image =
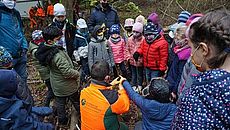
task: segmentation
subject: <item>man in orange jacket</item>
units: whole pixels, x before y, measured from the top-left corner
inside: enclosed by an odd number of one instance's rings
[[[54,7],[50,0],[48,2],[47,12],[47,16],[53,18],[54,16]]]
[[[117,115],[127,112],[129,110],[129,106],[130,104],[128,96],[125,90],[121,84],[119,86],[119,90],[117,91],[111,89],[111,85],[105,81],[109,79],[109,64],[105,61],[98,61],[92,66],[91,73],[92,80],[90,85],[88,86],[90,87],[85,88],[81,91],[80,100],[81,123],[81,129],[84,130],[103,130],[107,129],[112,130],[128,130],[128,127],[124,124],[118,121],[118,119]]]
[[[39,28],[43,27],[43,23],[45,19],[45,13],[43,8],[39,5],[37,9],[36,15],[38,20],[38,22],[37,20]]]

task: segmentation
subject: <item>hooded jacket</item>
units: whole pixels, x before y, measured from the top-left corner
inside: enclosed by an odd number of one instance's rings
[[[43,123],[39,120],[35,114],[32,115],[33,110],[32,109],[32,105],[27,102],[23,101],[25,100],[21,100],[15,95],[17,92],[18,86],[18,82],[16,78],[16,72],[11,70],[1,70],[0,73],[0,85],[1,83],[0,92],[0,116],[1,114],[0,123],[0,129],[3,130],[29,130],[33,129],[40,130],[52,130],[53,126],[52,125],[47,123]],[[35,108],[37,113],[41,114],[41,115],[45,113],[39,108]]]
[[[92,33],[95,26],[98,25],[103,25],[101,24],[105,23],[106,27],[109,28],[114,24],[119,24],[119,18],[116,10],[110,6],[108,8],[106,11],[102,11],[102,6],[101,8],[100,4],[95,7],[95,8],[92,12],[88,21],[89,32],[90,31]]]
[[[142,130],[169,130],[170,128],[170,126],[177,108],[175,104],[171,103],[161,103],[154,100],[152,100],[146,99],[134,91],[128,81],[124,81],[123,85],[130,99],[141,109],[142,115],[142,119],[143,123],[142,126]]]
[[[185,129],[196,129],[217,130],[215,129],[228,130],[230,127],[230,73],[224,70],[220,69],[213,69],[215,70],[210,70],[200,74],[196,76],[191,87],[187,89],[184,95],[178,103],[178,109],[173,120],[172,125],[172,130]]]
[[[7,51],[11,54],[13,58],[18,58],[22,56],[23,50],[27,50],[28,46],[28,44],[23,31],[23,27],[21,17],[19,12],[15,9],[9,10],[1,1],[0,4],[0,45],[7,49]]]
[[[89,69],[91,70],[92,65],[97,61],[104,60],[109,63],[110,68],[111,68],[115,65],[112,52],[111,49],[111,48],[107,43],[107,41],[103,40],[105,41],[98,42],[95,38],[91,38],[91,42],[89,44],[88,57]]]
[[[144,67],[147,67],[152,70],[156,70],[165,71],[167,69],[168,53],[168,44],[166,40],[165,40],[163,36],[159,37],[161,38],[155,40],[153,43],[149,44],[144,39],[137,51],[139,54],[143,56],[143,59]]]

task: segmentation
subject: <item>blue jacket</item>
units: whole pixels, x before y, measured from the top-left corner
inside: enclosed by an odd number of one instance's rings
[[[181,78],[181,77],[185,63],[188,61],[186,60],[179,60],[178,56],[176,55],[174,55],[173,62],[172,62],[166,78],[169,83],[170,91],[175,93],[176,95],[177,93],[178,85],[179,85]]]
[[[12,56],[14,58],[19,58],[22,54],[25,49],[27,50],[28,46],[26,39],[23,32],[22,20],[21,19],[20,14],[17,10],[13,9],[11,10],[6,7],[5,6],[4,4],[0,2],[0,45],[6,48]]]
[[[200,74],[196,76],[191,87],[187,89],[183,97],[178,102],[178,109],[175,115],[172,125],[172,130],[185,130],[192,129],[199,130],[197,129],[208,130],[229,130],[230,126],[230,73],[224,70],[218,69],[213,69],[215,70],[210,70]]]
[[[28,87],[26,87],[26,83],[25,82],[21,80],[20,76],[16,73],[17,72],[13,70],[1,69],[0,70],[0,84],[1,86],[0,91],[6,87],[14,88],[10,86],[16,85],[17,91],[16,89],[16,93],[15,93],[18,98],[23,100],[28,103],[33,104],[33,98],[30,91]]]
[[[135,92],[132,88],[128,81],[125,81],[123,84],[124,87],[129,96],[130,99],[134,101],[137,106],[141,109],[142,115],[143,124],[142,125],[142,130],[169,130],[170,128],[171,123],[174,116],[174,114],[176,111],[176,105],[171,103],[160,103],[154,100],[145,99],[145,98]]]
[[[119,24],[119,20],[118,15],[116,10],[110,6],[109,7],[106,11],[102,11],[102,9],[100,5],[99,5],[97,6],[96,6],[94,10],[92,12],[90,17],[88,21],[88,25],[90,33],[92,33],[95,26],[98,25],[103,25],[101,24],[105,23],[106,27],[109,28],[114,24]]]
[[[52,130],[53,126],[52,125],[47,123],[43,123],[38,119],[37,115],[43,116],[48,115],[53,111],[49,108],[45,107],[37,107],[33,108],[31,104],[28,103],[23,100],[21,100],[15,95],[17,90],[18,84],[17,80],[16,79],[16,72],[15,72],[11,70],[4,71],[9,73],[2,73],[2,71],[1,70],[0,77],[0,114],[1,118],[0,119],[0,130],[30,130],[34,129],[39,130]]]
[[[83,47],[88,46],[89,42],[90,42],[90,38],[88,32],[85,36],[77,30],[75,35],[74,42],[74,46],[77,51],[79,47]]]

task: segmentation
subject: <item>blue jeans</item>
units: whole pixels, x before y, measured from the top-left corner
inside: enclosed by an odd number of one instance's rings
[[[27,74],[27,70],[26,65],[27,67],[26,63],[27,65],[27,56],[25,53],[23,56],[16,59],[17,58],[13,59],[13,66],[15,70],[24,82],[27,84],[27,79],[28,75]]]
[[[131,65],[130,64],[131,68],[132,80],[131,81],[132,85],[138,86],[136,85],[141,86],[142,86],[143,80],[143,67],[138,67]]]
[[[145,68],[146,72],[146,79],[148,83],[150,82],[152,78],[159,77],[160,75],[160,71],[158,70],[152,70],[148,68]]]

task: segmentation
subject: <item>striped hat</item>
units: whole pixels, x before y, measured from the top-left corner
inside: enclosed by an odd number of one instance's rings
[[[181,23],[186,23],[186,22],[190,16],[191,14],[187,11],[182,11],[179,15],[178,17],[178,21],[176,22]]]

